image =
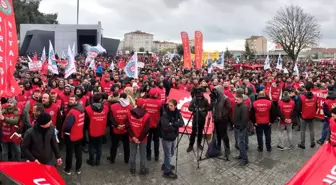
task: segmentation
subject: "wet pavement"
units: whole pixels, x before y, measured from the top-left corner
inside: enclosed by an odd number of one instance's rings
[[[183,136],[182,141],[179,147],[177,171],[178,176],[178,180],[170,180],[162,177],[161,165],[163,161],[163,154],[160,142],[160,158],[159,162],[152,161],[148,162],[149,172],[147,176],[134,175],[129,174],[129,166],[123,163],[123,153],[122,144],[119,148],[115,164],[109,164],[106,159],[109,154],[109,143],[104,145],[102,160],[100,166],[96,167],[92,167],[86,164],[86,159],[88,158],[88,154],[83,153],[83,161],[82,174],[78,175],[73,172],[70,177],[61,172],[61,167],[59,167],[59,171],[68,185],[143,185],[166,185],[170,184],[179,185],[199,185],[197,184],[208,185],[214,184],[223,185],[244,185],[248,184],[255,185],[284,185],[298,170],[314,153],[318,149],[319,145],[312,149],[310,147],[308,129],[306,135],[306,149],[304,150],[297,148],[300,136],[300,132],[293,131],[294,149],[281,151],[276,148],[278,141],[277,125],[272,125],[272,144],[273,150],[270,152],[265,151],[261,152],[257,152],[257,140],[255,135],[249,137],[249,146],[248,155],[250,163],[244,167],[238,166],[239,162],[233,157],[238,155],[238,151],[234,147],[233,131],[229,132],[230,143],[231,147],[231,156],[230,161],[227,161],[215,158],[200,161],[200,167],[198,170],[196,158],[193,152],[187,153],[186,150],[188,146],[188,136]],[[319,121],[315,123],[315,140],[320,138],[322,125]],[[172,164],[175,165],[175,155],[172,160]],[[137,168],[139,165],[139,157],[137,160]],[[208,146],[205,146],[204,153]],[[64,157],[64,149],[62,153]]]

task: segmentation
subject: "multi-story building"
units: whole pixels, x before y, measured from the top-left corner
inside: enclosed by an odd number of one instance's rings
[[[251,37],[246,39],[246,40],[248,44],[250,49],[256,53],[258,55],[260,53],[266,53],[267,51],[267,41],[265,37],[263,36],[251,36]]]
[[[156,50],[160,52],[167,51],[174,52],[172,51],[176,50],[176,48],[178,44],[173,42],[161,41],[153,41],[153,46]]]
[[[124,34],[123,47],[124,50],[129,50],[138,51],[141,49],[139,48],[144,48],[144,51],[151,51],[153,46],[153,34],[148,33],[137,30],[138,31],[131,32]]]

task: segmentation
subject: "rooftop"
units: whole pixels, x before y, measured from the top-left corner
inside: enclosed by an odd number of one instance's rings
[[[312,53],[313,52],[326,53],[336,53],[336,48],[311,48]]]
[[[137,30],[132,32],[126,33],[125,34],[125,35],[132,34],[137,34],[148,35],[152,35],[153,37],[153,34],[148,33],[140,31],[141,30]]]
[[[166,41],[153,41],[153,43],[160,44],[177,44],[177,43]]]
[[[256,39],[263,37],[264,36],[256,36],[252,35],[249,39],[248,37],[247,40],[251,40]]]

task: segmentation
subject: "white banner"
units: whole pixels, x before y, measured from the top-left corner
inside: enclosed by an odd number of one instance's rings
[[[29,70],[32,71],[40,71],[42,68],[42,62],[40,61],[37,61],[33,62],[28,62]]]

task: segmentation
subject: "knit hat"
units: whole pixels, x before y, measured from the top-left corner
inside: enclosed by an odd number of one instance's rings
[[[15,98],[10,98],[9,97],[8,102],[14,103],[12,104],[17,104],[17,102]]]
[[[40,125],[45,125],[49,123],[52,119],[50,115],[50,114],[44,112],[40,114],[36,120],[36,122]]]

